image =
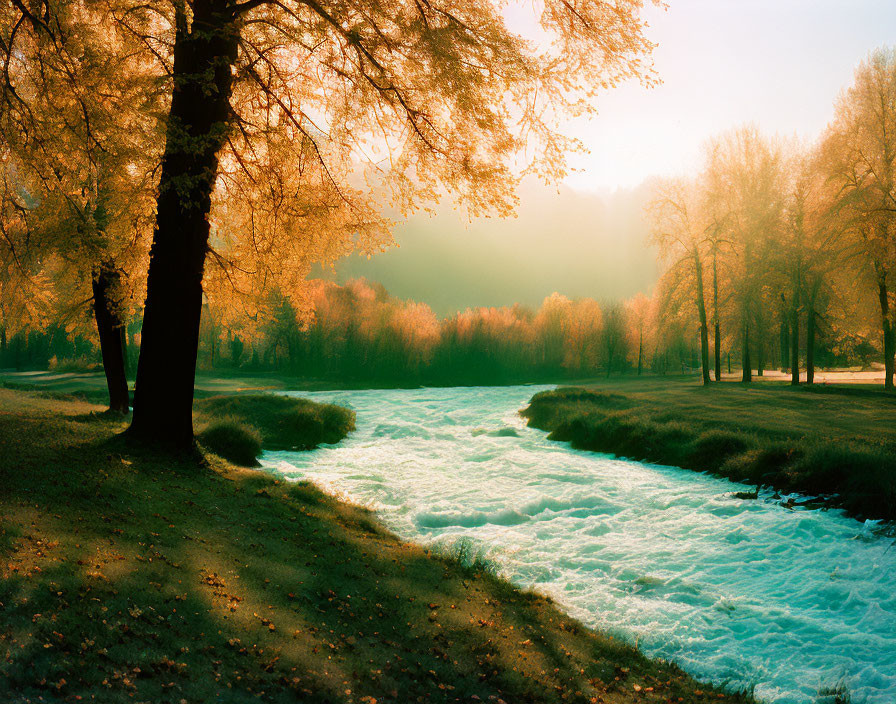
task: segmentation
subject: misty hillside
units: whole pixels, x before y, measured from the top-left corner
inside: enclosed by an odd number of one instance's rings
[[[360,276],[383,284],[394,296],[426,302],[440,317],[469,307],[523,304],[536,308],[554,290],[570,297],[626,298],[651,288],[658,275],[654,251],[647,245],[649,235],[642,208],[650,196],[647,183],[635,189],[601,193],[584,193],[561,185],[560,189],[529,181],[521,189],[517,218],[505,219],[477,219],[471,223],[452,211],[450,202],[442,203],[435,216],[417,215],[397,229],[395,238],[399,245],[369,260],[357,254],[339,262],[334,278],[341,283]]]

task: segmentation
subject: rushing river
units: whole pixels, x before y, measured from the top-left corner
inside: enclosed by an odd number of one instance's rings
[[[744,486],[696,472],[614,459],[608,456],[571,450],[566,444],[548,441],[542,431],[526,428],[518,413],[538,387],[502,387],[328,392],[296,394],[352,407],[357,413],[357,431],[339,445],[305,453],[266,453],[264,463],[289,478],[305,478],[375,509],[399,535],[422,542],[468,537],[491,546],[506,575],[516,583],[549,593],[583,621],[634,642],[647,654],[672,660],[697,677],[738,686],[754,684],[756,697],[767,702],[813,702],[820,687],[846,683],[854,703],[891,704],[896,701],[896,547],[879,526],[845,517],[838,511],[789,510],[771,499],[741,500],[731,496]]]

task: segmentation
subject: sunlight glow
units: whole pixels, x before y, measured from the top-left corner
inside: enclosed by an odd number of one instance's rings
[[[576,189],[597,190],[636,186],[651,175],[669,175],[691,171],[700,162],[702,142],[713,135],[746,122],[757,122],[766,132],[814,139],[830,119],[837,94],[851,81],[854,68],[874,47],[892,43],[896,26],[896,3],[885,0],[824,1],[796,0],[760,0],[748,3],[725,0],[672,0],[667,10],[647,6],[648,37],[658,45],[654,55],[655,67],[663,84],[651,90],[632,83],[607,92],[598,100],[599,117],[570,122],[569,132],[583,141],[591,153],[572,157],[571,162],[578,171],[566,179]]]

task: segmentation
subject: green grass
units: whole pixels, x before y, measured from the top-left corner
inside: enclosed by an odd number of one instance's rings
[[[31,393],[0,390],[0,702],[312,702],[379,703],[479,701],[532,702],[748,702],[693,681],[674,666],[646,659],[631,646],[588,629],[558,609],[548,598],[520,591],[477,566],[471,552],[447,558],[394,537],[367,510],[337,500],[309,484],[283,482],[258,471],[240,470],[210,455],[204,462],[171,458],[129,446],[119,436],[125,422],[94,413],[102,408],[83,402],[46,399]]]
[[[198,434],[197,439],[202,446],[221,457],[240,466],[250,467],[259,465],[257,459],[262,453],[262,443],[260,434],[254,428],[234,419],[225,418],[220,420],[213,421]]]
[[[857,387],[794,388],[766,383],[750,386],[726,382],[705,388],[692,381],[651,379],[607,382],[583,388],[563,388],[535,395],[523,413],[531,426],[550,431],[550,438],[570,442],[575,447],[720,474],[738,481],[774,486],[777,490],[824,496],[826,502],[841,506],[859,517],[896,519],[896,399],[892,395]]]
[[[489,557],[487,548],[466,537],[462,537],[451,542],[435,545],[434,554],[447,562],[471,573],[482,573],[497,576],[500,571],[497,563]]]
[[[836,685],[832,686],[823,687],[819,689],[815,704],[852,704],[851,694],[846,684],[839,681]]]
[[[265,449],[280,450],[311,450],[323,443],[337,443],[355,428],[355,415],[353,411],[336,405],[317,403],[307,399],[268,394],[217,395],[194,403],[194,413],[200,425],[226,421],[231,425],[241,424],[251,433],[253,428],[257,432]]]

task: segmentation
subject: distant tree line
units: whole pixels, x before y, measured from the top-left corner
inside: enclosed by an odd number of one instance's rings
[[[667,263],[657,294],[668,313],[682,315],[698,332],[704,382],[720,377],[724,349],[737,352],[744,382],[772,367],[790,371],[792,384],[800,384],[802,368],[812,384],[816,366],[827,351],[841,359],[866,361],[873,353],[884,367],[887,388],[893,388],[896,312],[894,293],[896,267],[896,50],[878,49],[856,69],[854,84],[837,100],[834,118],[814,145],[766,137],[754,126],[741,127],[708,142],[703,170],[691,178],[671,179],[658,183],[649,211],[655,239]]]
[[[263,371],[327,381],[396,385],[478,385],[557,381],[598,376],[697,373],[700,362],[699,344],[689,320],[670,307],[663,291],[652,299],[641,295],[627,301],[601,303],[589,298],[573,300],[556,293],[546,298],[536,311],[523,306],[466,309],[440,321],[427,305],[390,296],[383,286],[357,279],[342,286],[317,279],[309,283],[309,308],[304,316],[284,295],[274,295],[257,320],[236,329],[222,321],[222,311],[208,306],[203,316],[199,363],[205,370]],[[830,363],[847,363],[825,348],[823,358]]]
[[[699,372],[701,347],[691,320],[662,286],[651,299],[641,294],[627,301],[600,303],[590,298],[572,300],[555,292],[536,311],[523,306],[469,309],[440,320],[427,305],[393,297],[379,284],[357,279],[342,286],[319,279],[308,282],[306,304],[299,309],[288,297],[275,292],[252,316],[233,315],[229,306],[206,300],[199,346],[199,369],[216,373],[270,372],[300,378],[339,382],[393,385],[479,385],[555,381],[611,375],[690,374]],[[67,325],[53,324],[42,329],[22,330],[7,338],[0,329],[0,368],[85,371],[101,369],[102,356],[86,310]],[[871,345],[845,347],[820,336],[815,357],[823,365],[868,364],[877,352]],[[139,352],[141,321],[138,314],[124,329],[126,368],[133,374]],[[730,362],[731,349],[725,349],[723,372]],[[775,339],[769,339],[769,353],[778,353]]]

